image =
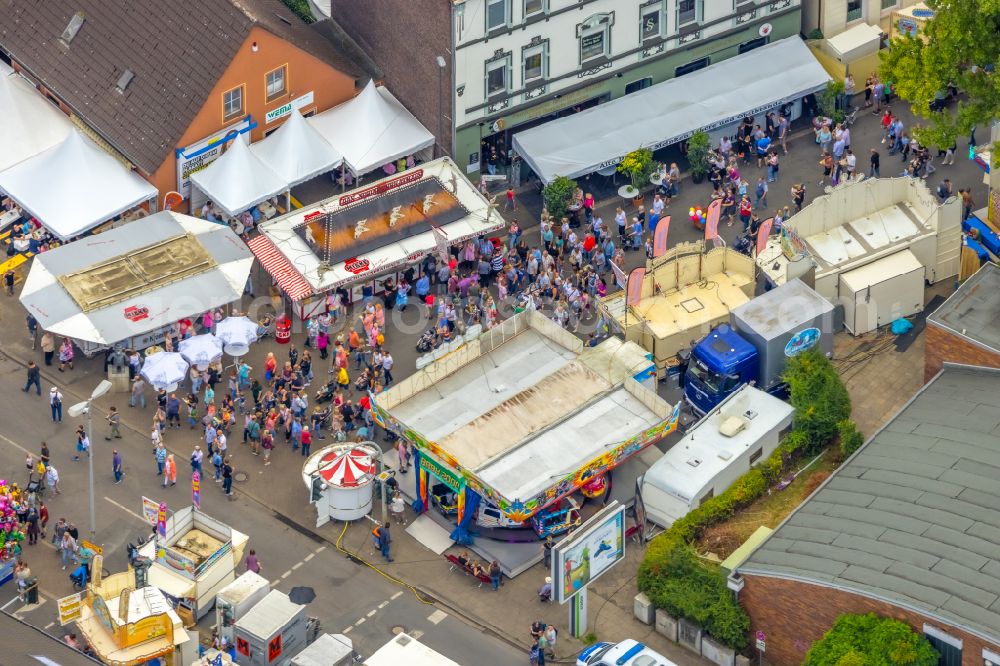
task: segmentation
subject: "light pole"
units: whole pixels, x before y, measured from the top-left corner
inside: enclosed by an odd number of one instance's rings
[[[436,56],[436,63],[438,67],[439,91],[438,118],[437,138],[438,150],[438,158],[442,155],[444,151],[441,143],[443,130],[443,76],[446,65],[445,59],[441,56]]]
[[[71,406],[68,410],[69,415],[75,418],[83,414],[87,414],[87,436],[90,441],[90,447],[88,459],[89,485],[90,538],[92,543],[96,543],[96,526],[94,481],[93,462],[94,456],[92,430],[92,405],[93,401],[109,392],[113,386],[111,382],[106,379],[101,381],[93,391],[89,399]]]

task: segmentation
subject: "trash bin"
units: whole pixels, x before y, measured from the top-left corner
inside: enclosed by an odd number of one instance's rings
[[[275,339],[278,344],[289,344],[291,337],[291,320],[287,315],[281,314],[275,321]]]
[[[25,579],[24,599],[26,604],[37,604],[39,600],[38,585],[38,577],[32,576]]]

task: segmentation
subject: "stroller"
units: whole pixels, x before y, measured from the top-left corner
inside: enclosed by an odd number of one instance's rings
[[[31,472],[29,475],[29,479],[24,491],[28,495],[36,495],[36,500],[41,500],[44,492],[44,484],[41,475],[36,472]]]
[[[84,590],[89,579],[88,564],[80,564],[69,576],[75,590]]]

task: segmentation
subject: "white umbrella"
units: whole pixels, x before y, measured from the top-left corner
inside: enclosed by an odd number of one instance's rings
[[[221,357],[223,352],[223,342],[212,334],[202,334],[180,341],[179,348],[180,354],[192,364],[200,368],[204,368]]]
[[[173,352],[160,352],[155,354],[147,356],[141,369],[141,375],[146,378],[154,388],[170,390],[187,377],[188,363],[181,354]]]
[[[217,323],[215,335],[227,346],[240,347],[247,347],[258,339],[258,324],[243,316],[230,316]]]

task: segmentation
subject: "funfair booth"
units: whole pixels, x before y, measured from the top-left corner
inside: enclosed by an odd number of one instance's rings
[[[655,367],[648,353],[635,344],[611,338],[591,348],[536,310],[526,310],[463,344],[371,399],[377,421],[415,446],[416,487],[415,509],[419,514],[428,507],[429,489],[439,483],[448,486],[458,499],[457,527],[450,536],[454,541],[471,544],[470,526],[503,527],[519,526],[544,509],[589,484],[599,484],[606,473],[676,429],[679,412],[655,393]]]
[[[293,307],[295,315],[303,319],[322,313],[326,305],[325,293],[344,289],[350,302],[381,291],[383,281],[391,276],[397,283],[402,272],[434,251],[443,252],[450,246],[501,230],[505,224],[501,216],[448,157],[432,161],[370,185],[294,211],[260,226],[260,235],[249,241],[249,246]]]
[[[20,296],[21,303],[38,320],[41,329],[70,338],[88,355],[120,343],[136,351],[162,342],[173,323],[240,300],[254,259],[241,239],[228,227],[165,210],[138,223],[90,236],[36,256]]]

